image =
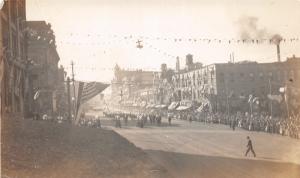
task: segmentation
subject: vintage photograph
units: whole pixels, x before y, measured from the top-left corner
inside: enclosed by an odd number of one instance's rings
[[[0,0],[0,64],[1,178],[300,178],[300,0]]]

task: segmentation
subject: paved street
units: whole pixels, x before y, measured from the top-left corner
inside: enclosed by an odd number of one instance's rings
[[[166,124],[162,127],[152,126],[147,126],[146,128],[128,127],[118,129],[111,127],[117,132],[139,147],[146,151],[153,160],[167,168],[174,177],[204,177],[296,177],[300,177],[300,140],[292,139],[288,137],[283,137],[279,135],[274,135],[258,132],[250,132],[240,129],[233,131],[228,128],[228,126],[212,124],[205,124],[197,122],[190,123],[186,121],[175,120],[170,128]],[[248,158],[244,157],[247,142],[246,137],[248,134],[252,139],[257,156],[255,159],[250,153]]]

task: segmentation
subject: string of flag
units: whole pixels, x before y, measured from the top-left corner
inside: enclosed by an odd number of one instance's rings
[[[272,45],[281,43],[290,43],[299,42],[299,38],[283,38],[278,35],[272,38],[268,39],[223,39],[213,38],[215,39],[207,38],[178,38],[156,37],[152,37],[136,35],[114,35],[92,34],[88,34],[70,33],[69,36],[84,36],[93,40],[88,42],[76,41],[69,40],[65,41],[60,40],[55,43],[61,45],[84,46],[102,46],[105,48],[102,53],[106,54],[108,50],[107,47],[113,44],[119,44],[121,40],[126,43],[131,42],[137,44],[137,48],[141,49],[145,47],[146,48],[153,50],[167,58],[172,58],[172,59],[178,56],[167,52],[162,49],[155,46],[156,42],[160,42],[161,40],[167,43],[171,41],[175,43],[179,43],[187,41],[188,42],[197,44],[198,43],[210,44],[217,43],[224,44],[222,43],[231,44],[235,43],[239,44],[263,44],[267,43]],[[52,30],[42,34],[39,33],[33,29],[27,28],[28,34],[29,32],[30,37],[36,40],[41,40],[48,41],[50,44],[54,42],[53,36],[48,34],[53,34]],[[94,37],[99,37],[100,39],[96,40],[98,39]]]
[[[196,37],[186,38],[178,37],[174,38],[166,37],[155,37],[135,35],[114,35],[92,34],[84,34],[74,33],[70,33],[64,36],[70,38],[77,37],[85,37],[86,39],[90,39],[94,40],[101,39],[101,41],[83,42],[75,42],[71,40],[63,41],[58,41],[59,44],[76,45],[100,45],[109,43],[113,40],[119,40],[115,42],[119,42],[122,40],[141,40],[142,42],[149,41],[156,41],[160,42],[163,41],[167,42],[180,43],[186,42],[198,44],[199,43],[209,44],[214,43],[221,43],[230,44],[234,43],[241,44],[260,44],[267,43],[271,44],[278,43],[288,43],[300,42],[299,37],[286,38],[279,36],[274,35],[274,36],[269,38],[255,39],[250,39],[228,38],[200,38]],[[37,40],[41,39],[46,40],[47,37],[39,33],[33,29],[27,29],[31,37],[36,37]]]

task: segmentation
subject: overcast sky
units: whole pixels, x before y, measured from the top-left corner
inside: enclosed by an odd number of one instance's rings
[[[180,0],[151,0],[145,1],[139,0],[27,0],[27,20],[45,20],[51,24],[56,36],[58,51],[61,59],[60,64],[65,66],[69,73],[70,61],[74,59],[77,79],[93,81],[92,80],[109,82],[112,78],[112,69],[116,63],[125,68],[141,68],[151,70],[158,70],[161,63],[166,63],[170,67],[174,67],[176,60],[173,56],[179,56],[183,68],[185,55],[189,53],[194,54],[194,60],[207,64],[218,62],[228,62],[230,53],[234,51],[235,61],[246,60],[256,60],[260,62],[269,62],[276,61],[276,46],[268,43],[258,44],[224,43],[230,39],[240,39],[248,35],[249,38],[269,38],[275,34],[279,34],[284,38],[300,38],[300,0],[294,0]],[[281,54],[283,59],[294,54],[300,56],[300,41],[281,43]],[[221,39],[223,43],[205,43],[198,39]],[[145,47],[141,49],[136,48],[136,42],[140,38]],[[174,39],[194,39],[191,41],[174,42]],[[132,34],[132,38],[123,38]]]

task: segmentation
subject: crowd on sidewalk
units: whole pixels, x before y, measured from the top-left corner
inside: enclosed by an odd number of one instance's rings
[[[147,124],[159,126],[162,124],[162,117],[166,117],[170,126],[172,119],[186,120],[190,122],[197,121],[205,123],[222,124],[227,125],[234,130],[238,127],[249,131],[266,132],[272,134],[279,134],[283,136],[288,136],[292,138],[300,139],[300,114],[287,117],[272,117],[264,113],[251,115],[252,114],[237,112],[236,114],[218,113],[212,113],[208,112],[204,113],[191,112],[177,112],[173,113],[161,112],[143,112],[133,113],[125,111],[116,111],[112,112],[104,112],[104,117],[112,119],[116,127],[122,128],[122,125],[127,126],[129,120],[134,122],[137,127],[143,128]],[[83,114],[80,119],[78,126],[85,126],[97,128],[101,128],[101,122],[100,117],[90,117]],[[61,123],[64,121],[63,117],[52,118],[44,114],[40,119],[45,120],[55,121]],[[33,118],[38,120],[38,116]]]
[[[229,115],[225,113],[207,113],[202,115],[194,113],[186,113],[184,114],[178,113],[176,117],[180,119],[186,120],[190,120],[191,117],[193,120],[208,123],[222,124],[227,125],[234,130],[237,127],[250,131],[254,131],[265,132],[272,134],[279,134],[283,136],[289,136],[293,138],[300,139],[300,115],[296,115],[288,117],[272,117],[266,114],[256,115],[251,115],[247,113],[243,114],[239,112],[237,114],[233,114]]]

